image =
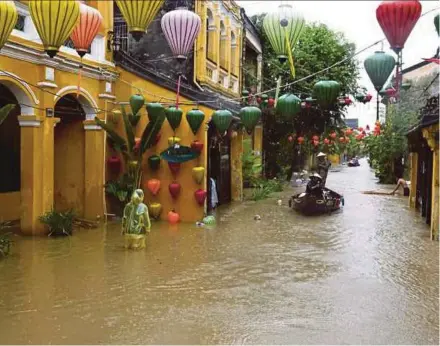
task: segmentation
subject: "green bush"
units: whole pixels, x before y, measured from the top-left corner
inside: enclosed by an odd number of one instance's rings
[[[39,217],[39,221],[44,224],[48,226],[49,230],[49,236],[61,236],[72,235],[73,229],[73,225],[75,217],[75,214],[73,210],[71,210],[64,212],[59,212],[52,210]]]

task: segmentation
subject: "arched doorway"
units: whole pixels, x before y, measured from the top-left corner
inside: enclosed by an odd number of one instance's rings
[[[20,129],[18,119],[17,117],[21,114],[21,108],[13,92],[3,84],[0,84],[0,108],[8,104],[16,104],[16,106],[5,120],[0,126],[0,161],[1,159],[3,169],[0,170],[0,193],[5,193],[20,192],[20,177],[21,173],[20,154]]]
[[[85,135],[83,126],[83,122],[86,118],[86,112],[81,104],[75,96],[69,94],[62,97],[56,102],[55,109],[55,117],[59,118],[60,122],[56,125],[54,133],[54,208],[58,211],[74,210],[78,216],[82,217],[84,213],[85,175]]]

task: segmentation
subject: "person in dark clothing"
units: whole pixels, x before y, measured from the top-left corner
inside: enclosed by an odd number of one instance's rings
[[[326,154],[325,154],[321,152],[317,155],[318,163],[318,167],[317,171],[318,173],[322,178],[322,187],[324,187],[325,186],[329,168],[330,168],[331,164],[331,163],[327,161]]]
[[[319,197],[321,197],[323,193],[323,182],[322,177],[318,174],[316,173],[311,176],[310,175],[310,180],[307,185],[306,188],[306,193],[312,195]]]

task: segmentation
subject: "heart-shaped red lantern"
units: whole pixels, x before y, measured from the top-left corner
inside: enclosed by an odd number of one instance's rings
[[[177,162],[168,162],[168,164],[169,168],[173,175],[177,175],[180,171],[180,168],[181,164]]]
[[[203,143],[198,140],[194,140],[191,144],[191,146],[192,150],[198,153],[201,153],[203,149]]]
[[[336,139],[337,135],[335,132],[332,132],[330,135],[330,136],[332,139]]]
[[[180,220],[180,215],[173,210],[167,213],[169,214],[167,215],[169,223],[172,224],[177,224]]]
[[[268,105],[269,107],[273,107],[275,103],[275,100],[273,98],[269,98],[268,101]]]
[[[181,189],[181,185],[177,182],[172,182],[169,186],[169,191],[172,197],[172,198],[177,199],[180,193]]]
[[[330,140],[326,138],[324,140],[324,144],[327,145],[330,143]]]
[[[298,137],[297,141],[298,141],[299,144],[302,144],[304,141],[304,137]]]
[[[205,190],[199,189],[195,191],[194,195],[197,202],[200,206],[203,206],[207,195],[207,192]]]
[[[160,185],[161,185],[160,181],[157,179],[150,179],[149,181],[148,179],[146,186],[149,191],[154,195],[152,196],[156,196],[160,189]]]
[[[291,142],[293,141],[293,137],[292,136],[288,136],[288,141]]]
[[[118,156],[113,155],[107,159],[107,163],[110,171],[115,174],[119,174],[121,170],[122,166],[122,163],[120,157]]]

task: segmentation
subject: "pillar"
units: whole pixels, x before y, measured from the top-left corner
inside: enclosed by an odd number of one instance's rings
[[[84,218],[90,220],[98,220],[104,216],[105,194],[104,195],[105,173],[105,147],[104,143],[105,133],[93,120],[84,120],[85,140],[85,177],[84,181],[85,185],[84,196]]]
[[[263,59],[262,54],[258,54],[257,59],[257,91],[258,93],[261,92],[262,84],[262,67],[263,67],[262,63]]]
[[[21,204],[20,212],[21,228],[23,234],[32,235],[44,232],[44,227],[39,223],[38,219],[43,213],[42,199],[43,161],[44,156],[40,146],[43,141],[44,130],[42,124],[45,119],[41,116],[19,116],[18,118],[21,129]]]
[[[415,208],[416,204],[416,191],[417,187],[418,161],[418,153],[414,152],[410,153],[410,180],[411,182],[409,200],[409,205],[411,208]]]
[[[243,142],[243,132],[241,129],[231,140],[231,199],[234,201],[242,201],[243,197],[243,183],[242,164]]]
[[[439,220],[439,162],[439,152],[438,147],[433,152],[433,165],[432,194],[432,200],[431,223],[431,240],[439,240],[439,227],[440,229]]]

